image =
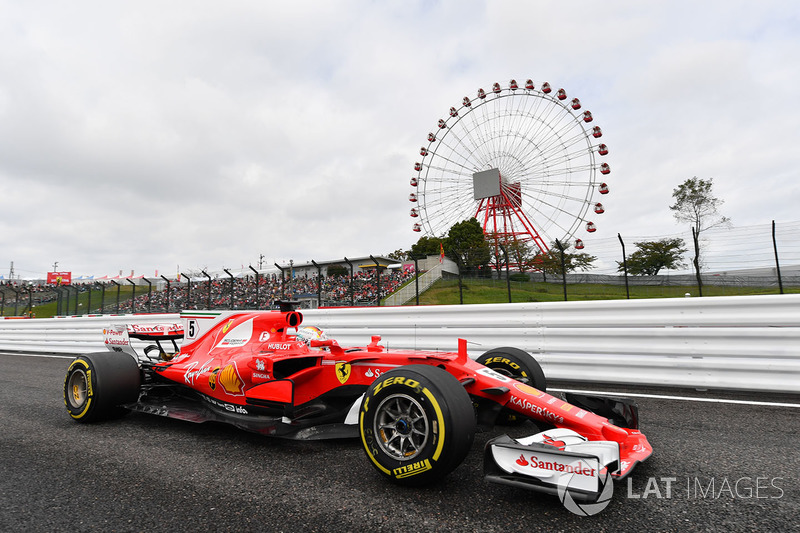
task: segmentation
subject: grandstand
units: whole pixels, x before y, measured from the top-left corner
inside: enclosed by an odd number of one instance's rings
[[[385,257],[368,256],[350,260],[301,263],[260,270],[252,268],[235,273],[224,269],[220,272],[181,274],[178,279],[134,277],[117,280],[78,278],[69,286],[50,286],[43,280],[28,280],[0,281],[0,316],[28,316],[35,313],[36,307],[52,302],[58,302],[58,315],[102,313],[142,313],[175,312],[188,309],[268,309],[279,299],[298,299],[303,307],[364,306],[380,305],[381,301],[415,276],[414,263],[403,264]],[[327,276],[328,269],[335,265],[346,267],[353,275]]]

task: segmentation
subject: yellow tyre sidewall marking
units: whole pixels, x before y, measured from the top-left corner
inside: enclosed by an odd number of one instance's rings
[[[440,407],[433,394],[425,387],[421,387],[423,395],[427,397],[433,408],[436,416],[439,433],[437,447],[431,459],[437,461],[441,454],[444,446],[445,438],[445,427],[443,415]],[[391,472],[386,468],[375,458],[366,442],[366,436],[364,430],[364,413],[369,410],[368,403],[369,405],[369,397],[365,399],[360,416],[359,424],[362,441],[365,450],[371,461],[382,471],[391,476]],[[390,385],[405,385],[405,382],[394,382]],[[417,380],[411,380],[413,381],[418,384]]]
[[[83,409],[81,412],[76,414],[69,410],[69,415],[75,419],[81,419],[87,412],[92,402],[93,393],[91,380],[92,378],[92,372],[89,368],[88,363],[82,359],[78,359],[73,362],[68,369],[66,381],[68,380],[74,367],[78,365],[84,366],[87,385],[87,399]],[[67,401],[65,396],[65,404],[70,407]],[[66,389],[66,382],[65,387]]]
[[[435,462],[439,459],[445,442],[445,426],[443,418],[443,414],[437,401],[427,388],[423,388],[422,391],[424,395],[428,398],[435,411],[438,424],[439,434],[439,438],[436,449],[432,458]]]

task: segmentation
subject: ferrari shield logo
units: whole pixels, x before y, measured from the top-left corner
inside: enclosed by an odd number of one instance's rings
[[[335,368],[336,375],[341,384],[345,384],[348,380],[351,374],[351,365],[347,363],[336,363]]]

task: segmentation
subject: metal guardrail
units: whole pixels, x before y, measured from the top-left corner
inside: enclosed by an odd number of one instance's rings
[[[800,295],[774,295],[704,298],[660,299],[441,306],[324,309],[304,311],[306,324],[320,327],[343,345],[366,345],[372,335],[382,335],[382,343],[389,348],[456,351],[458,338],[468,339],[470,355],[476,357],[489,348],[512,345],[533,353],[549,378],[576,381],[662,385],[680,387],[800,392]],[[107,316],[20,320],[0,320],[0,352],[72,354],[103,349],[102,329],[112,323],[176,321],[178,314]]]

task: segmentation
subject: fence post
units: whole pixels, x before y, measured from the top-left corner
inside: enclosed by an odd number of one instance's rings
[[[211,304],[212,284],[212,279],[210,275],[205,272],[205,270],[201,270],[201,273],[207,277],[208,281],[207,302],[206,309],[211,310],[212,308]]]
[[[311,262],[317,269],[317,281],[318,289],[317,293],[318,299],[317,306],[318,308],[322,307],[321,304],[322,277],[321,271],[321,267],[312,258]]]
[[[348,258],[344,257],[345,262],[349,265],[350,269],[349,290],[350,288],[350,306],[354,308],[354,282],[353,278],[354,272],[354,268],[352,262]]]
[[[256,291],[255,298],[255,308],[259,310],[259,288],[260,290],[259,281],[259,272],[250,265],[249,264],[249,268],[254,272],[255,276]]]
[[[508,299],[508,303],[512,303],[511,289],[510,285],[509,264],[509,257],[505,247],[501,244],[498,243],[499,248],[503,251],[505,257],[506,275],[507,287]]]
[[[101,292],[101,299],[100,314],[105,314],[105,292],[106,284],[104,283],[99,283],[99,285]]]
[[[285,279],[284,270],[281,266],[276,263],[273,264],[278,268],[281,273],[281,300],[285,300]]]
[[[152,284],[149,279],[143,277],[144,281],[148,283],[148,313],[152,313]]]
[[[417,306],[419,306],[419,274],[418,261],[419,257],[415,256],[410,257],[414,261],[415,269],[415,285],[416,299],[415,301]]]
[[[79,312],[79,290],[76,284],[72,286],[74,287],[76,292],[75,297],[75,316],[81,316]]]
[[[224,271],[229,275],[231,279],[230,298],[230,309],[233,310],[235,306],[234,303],[234,277],[232,273],[227,269],[223,268]]]
[[[126,281],[132,285],[131,307],[131,313],[135,315],[135,294],[136,284],[128,278],[126,278]]]
[[[629,291],[628,274],[626,257],[625,246],[624,242],[620,234],[618,232],[618,239],[621,244],[622,248],[623,264],[624,276],[626,291],[626,299],[630,299]]]
[[[377,293],[377,306],[381,306],[380,275],[380,263],[373,257],[375,256],[370,255],[370,258],[375,262],[376,268]]]
[[[781,274],[776,241],[776,227],[774,219],[772,222],[772,237],[776,266],[776,271],[778,279],[779,287],[780,294],[784,294]]]
[[[110,280],[113,284],[117,286],[116,303],[115,313],[119,315],[120,301],[119,303],[120,297],[120,284],[113,280]]]
[[[160,277],[165,281],[166,281],[167,286],[166,293],[167,291],[166,302],[166,306],[165,313],[169,313],[170,302],[171,284],[168,278],[167,278],[162,274]]]
[[[561,242],[556,238],[556,244],[560,251],[560,257],[562,276],[563,293],[564,297],[564,301],[568,301],[567,294],[566,269],[565,257],[564,248]]]

